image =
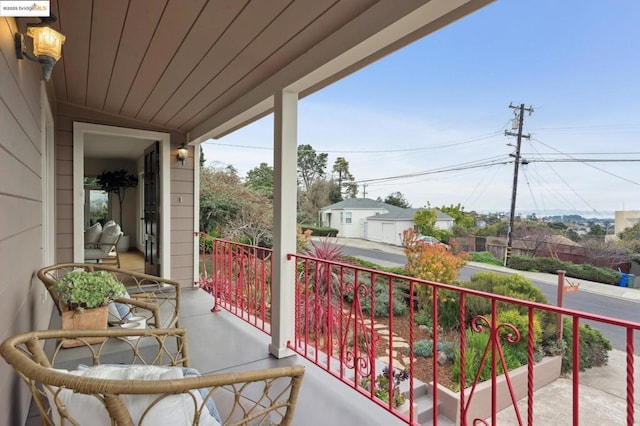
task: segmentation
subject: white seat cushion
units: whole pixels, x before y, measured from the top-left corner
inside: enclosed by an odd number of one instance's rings
[[[203,400],[199,391],[195,389],[185,393],[170,396],[160,399],[154,406],[150,407],[153,402],[162,397],[162,394],[139,395],[125,394],[119,396],[127,407],[134,424],[161,425],[183,425],[192,424],[194,410],[202,407]],[[143,380],[178,380],[184,377],[183,369],[179,367],[164,367],[149,365],[134,365],[126,366],[104,365],[99,365],[92,367],[85,367],[67,373],[80,376],[105,379],[138,381]],[[52,392],[57,392],[57,399],[64,405],[71,416],[82,425],[111,425],[106,409],[96,396],[77,393],[69,389],[60,389],[52,386]],[[219,422],[205,409],[200,417],[199,426],[219,426]],[[55,404],[53,394],[46,388],[47,397],[52,408],[54,421],[60,422],[59,414]],[[68,372],[64,370],[56,370],[63,372]]]
[[[100,239],[102,232],[102,225],[98,222],[90,227],[86,229],[84,235],[84,239],[85,245],[94,245],[98,243]]]
[[[100,248],[104,253],[108,253],[114,248],[107,244],[113,244],[117,241],[118,237],[122,234],[120,226],[114,222],[113,224],[107,223],[103,228],[102,233],[100,237],[100,244],[105,244],[100,246]]]

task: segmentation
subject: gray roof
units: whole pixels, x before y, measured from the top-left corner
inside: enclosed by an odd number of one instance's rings
[[[413,220],[414,214],[418,211],[424,209],[418,208],[409,208],[405,209],[401,209],[396,211],[383,214],[376,215],[366,218],[369,220]],[[454,219],[450,216],[437,209],[436,208],[437,220],[444,221],[453,221]]]
[[[405,209],[379,201],[367,198],[349,198],[351,199],[346,199],[328,206],[321,208],[321,210],[330,210],[353,209],[383,209],[392,212]]]

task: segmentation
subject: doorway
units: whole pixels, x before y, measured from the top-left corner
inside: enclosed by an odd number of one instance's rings
[[[84,183],[87,153],[91,154],[92,158],[98,157],[116,165],[125,164],[128,158],[135,163],[143,165],[144,158],[142,153],[138,160],[136,152],[144,152],[145,148],[158,141],[158,161],[160,189],[158,196],[159,212],[158,229],[162,239],[158,244],[158,254],[160,267],[158,272],[160,276],[169,277],[171,268],[170,261],[170,172],[169,166],[170,144],[170,135],[165,133],[77,122],[74,122],[73,145],[73,187],[74,191],[73,206],[74,215],[73,228],[73,252],[74,262],[83,262],[84,256],[85,202]],[[141,242],[137,241],[137,237],[140,233],[141,223],[138,208],[134,207],[130,209],[132,215],[126,233],[136,238],[135,246],[140,246]],[[132,194],[135,205],[138,197],[143,188],[140,184]],[[92,143],[97,138],[101,140],[99,144]]]

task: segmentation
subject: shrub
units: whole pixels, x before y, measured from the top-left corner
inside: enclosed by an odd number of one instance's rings
[[[454,291],[446,290],[438,290],[438,325],[447,329],[460,329],[460,314],[459,293]]]
[[[529,271],[536,271],[556,274],[558,270],[566,270],[566,276],[576,278],[614,285],[619,281],[621,274],[609,268],[597,267],[587,264],[576,265],[570,262],[565,262],[552,258],[546,258],[519,256],[511,256],[509,263],[509,267],[513,269]]]
[[[497,324],[511,324],[517,329],[520,335],[520,339],[516,345],[524,349],[526,355],[529,334],[528,329],[528,315],[524,315],[514,309],[510,309],[498,312]],[[534,344],[540,342],[542,337],[542,328],[538,317],[534,316],[533,321],[533,329],[534,333],[533,340]],[[500,336],[503,343],[507,341],[508,335],[514,331],[507,327],[500,327]],[[526,356],[525,359],[521,361],[526,363]],[[487,318],[491,321],[491,315]]]
[[[443,342],[439,342],[439,351],[444,352],[447,357],[448,361],[453,361],[455,354],[456,347],[456,343],[455,342],[447,341],[441,341]]]
[[[482,252],[474,252],[470,253],[472,261],[477,262],[501,266],[503,265],[503,262],[496,258],[488,251]]]
[[[427,339],[423,340],[420,340],[414,343],[413,351],[416,356],[427,358],[433,357],[433,340]]]
[[[313,236],[320,237],[336,237],[339,231],[339,230],[335,228],[325,227],[320,227],[312,225],[308,225],[302,224],[300,227],[303,233],[309,230],[312,232]]]
[[[429,339],[423,339],[425,340],[420,340],[414,343],[413,351],[416,356],[427,358],[433,357],[433,340]],[[446,341],[438,341],[438,352],[444,352],[447,356],[448,359],[453,360],[455,352],[456,347],[454,342]]]
[[[473,275],[470,282],[462,285],[467,288],[528,301],[549,304],[542,291],[535,287],[531,281],[520,275],[507,275],[488,272],[481,272]],[[466,315],[467,324],[474,316],[481,315],[488,315],[491,311],[491,301],[487,298],[476,296],[467,296],[465,303]],[[497,305],[502,310],[515,309],[523,315],[527,315],[528,309],[524,307],[517,306],[502,302]],[[539,319],[542,327],[545,328],[552,318],[549,314],[541,313]]]
[[[411,276],[430,281],[449,284],[453,283],[458,273],[458,270],[466,264],[470,257],[465,251],[457,254],[448,251],[446,247],[439,245],[430,245],[420,242],[414,230],[405,230],[403,233],[403,243],[407,260],[407,265],[406,269]],[[418,305],[426,314],[432,314],[432,307],[430,301],[432,297],[433,293],[432,287],[428,285],[418,285],[416,288]]]
[[[378,281],[374,286],[374,316],[378,318],[387,317],[389,316],[389,285]],[[402,316],[408,314],[408,307],[404,300],[404,293],[397,288],[394,291],[393,312],[394,316]],[[367,314],[371,314],[371,296],[370,296],[360,298],[360,302],[363,313]],[[353,293],[345,293],[345,299],[349,302],[353,302]]]
[[[601,332],[591,327],[587,324],[580,324],[579,329],[579,343],[580,361],[579,370],[583,371],[587,369],[606,365],[608,361],[608,353],[612,348],[610,341],[603,336]],[[563,339],[566,344],[566,350],[564,353],[562,363],[562,372],[567,372],[572,371],[573,365],[573,341],[572,343],[573,331],[572,320],[566,317],[563,322]]]
[[[418,325],[432,326],[433,324],[431,319],[426,313],[422,312],[414,314],[414,322]]]
[[[480,372],[479,381],[484,381],[491,378],[490,347],[481,370],[480,363],[482,359],[482,355],[489,344],[489,335],[485,332],[477,333],[469,330],[466,334],[466,340],[467,344],[465,354],[465,386],[472,385],[479,370]],[[524,352],[524,358],[526,361],[526,352],[512,345],[507,344],[503,344],[502,347],[506,366],[509,371],[521,366],[522,352]],[[454,381],[460,382],[460,364],[461,360],[459,348],[455,353],[452,373]],[[498,360],[496,367],[496,375],[503,374],[502,363]]]
[[[296,251],[299,253],[303,253],[307,251],[312,234],[312,231],[308,229],[303,231],[299,225],[296,228]]]

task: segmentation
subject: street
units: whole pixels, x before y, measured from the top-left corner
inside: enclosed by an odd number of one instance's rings
[[[640,310],[637,302],[629,301],[613,297],[608,297],[583,291],[568,293],[564,295],[564,307],[570,309],[636,322],[640,321]],[[405,266],[406,258],[403,254],[388,253],[384,251],[353,247],[344,245],[342,252],[346,254],[385,266]],[[583,321],[600,331],[610,340],[613,347],[620,350],[626,350],[626,331],[621,328],[598,322]],[[557,285],[537,280],[533,280],[534,285],[540,289],[551,305],[556,303]],[[465,266],[460,270],[458,280],[463,281],[469,281],[472,275],[478,272],[487,270],[473,266]],[[636,353],[640,352],[640,333],[636,333],[634,341]]]

